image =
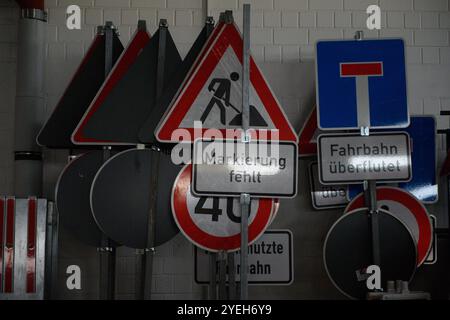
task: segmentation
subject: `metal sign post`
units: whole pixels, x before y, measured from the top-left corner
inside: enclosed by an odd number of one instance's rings
[[[153,256],[155,252],[155,224],[158,190],[158,174],[152,174],[150,182],[149,205],[149,210],[147,224],[147,241],[145,249],[136,249],[136,262],[135,295],[137,300],[151,300],[153,264]],[[161,19],[159,25],[158,59],[157,64],[156,99],[160,98],[163,92],[164,74],[167,30],[167,19]],[[150,147],[155,153],[155,157],[152,158],[151,165],[151,172],[155,173],[159,172],[160,156],[160,148],[156,146]],[[146,29],[145,21],[139,21],[138,29]],[[138,144],[136,149],[145,149],[144,145]]]
[[[227,255],[225,251],[221,251],[218,253],[219,261],[219,300],[226,300],[227,298],[226,282],[227,268]]]
[[[101,246],[98,250],[100,254],[100,299],[105,300],[114,300],[115,282],[115,271],[116,251],[110,240],[106,234],[102,233]],[[111,156],[111,147],[103,147],[103,162],[106,162]]]
[[[377,204],[376,187],[376,180],[370,180],[365,182],[366,189],[365,190],[365,205],[369,208],[369,212],[371,224],[372,242],[372,246],[373,264],[380,266],[380,256],[379,235],[378,212]]]
[[[249,124],[249,99],[250,65],[250,4],[243,4],[243,52],[242,85],[242,112],[243,142],[248,143],[250,140],[250,134],[248,134]],[[240,272],[240,296],[241,300],[248,300],[248,276],[247,272],[248,258],[248,223],[249,207],[251,199],[250,194],[246,193],[242,193],[240,198],[241,210],[241,237]]]

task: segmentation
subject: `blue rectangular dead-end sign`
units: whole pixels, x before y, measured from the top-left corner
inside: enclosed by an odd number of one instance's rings
[[[409,182],[397,184],[399,187],[411,193],[423,203],[435,203],[438,199],[438,188],[436,170],[436,124],[434,116],[412,116],[410,126],[402,131],[408,132],[410,136],[412,149],[412,178]],[[349,185],[348,193],[349,201],[363,191],[362,185]]]
[[[409,117],[407,103],[407,94],[404,43],[402,39],[382,39],[375,40],[318,41],[316,45],[316,81],[318,116],[318,124],[320,129],[325,130],[348,129],[358,129],[362,127],[379,128],[403,128],[409,126]]]

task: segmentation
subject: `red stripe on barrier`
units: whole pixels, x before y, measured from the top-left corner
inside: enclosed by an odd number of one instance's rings
[[[376,75],[381,76],[383,73],[382,62],[370,62],[368,63],[341,63],[340,68],[341,66],[341,76],[374,76]]]
[[[0,293],[3,292],[3,257],[4,241],[3,243],[4,235],[3,231],[4,229],[4,207],[5,203],[4,199],[0,198]]]
[[[36,231],[37,209],[36,198],[30,198],[28,201],[28,214],[27,237],[27,248],[26,277],[26,293],[36,293]]]
[[[13,278],[14,256],[14,236],[15,214],[15,199],[10,198],[6,200],[7,204],[6,221],[6,229],[5,254],[4,261],[5,265],[4,284],[4,293],[13,293]]]

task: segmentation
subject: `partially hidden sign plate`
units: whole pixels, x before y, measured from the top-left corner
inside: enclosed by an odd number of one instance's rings
[[[243,193],[247,193],[255,197],[278,197],[291,198],[295,196],[297,192],[297,144],[293,142],[282,142],[274,143],[259,141],[253,141],[249,143],[244,143],[234,140],[219,140],[211,141],[198,139],[194,144],[193,169],[193,194],[198,195],[206,195],[213,196],[222,195],[238,197]]]
[[[249,266],[248,283],[252,285],[287,285],[291,284],[294,278],[293,265],[293,238],[290,230],[267,230],[261,237],[248,248],[249,252],[248,261]],[[199,284],[209,284],[209,256],[207,251],[195,248],[195,281]],[[240,253],[236,250],[234,259],[235,263],[235,277],[236,281],[240,281]]]
[[[242,125],[242,63],[243,41],[236,24],[219,23],[203,51],[194,65],[193,71],[188,75],[185,82],[167,114],[163,118],[155,132],[156,138],[161,142],[178,142],[179,132],[190,134],[190,138],[182,140],[193,142],[196,138],[194,122],[199,122],[201,126],[200,134],[209,129],[217,129],[225,136],[225,129],[240,129]],[[250,57],[250,91],[249,95],[250,103],[249,111],[250,117],[250,127],[255,129],[254,133],[259,137],[270,136],[264,140],[276,140],[297,141],[297,136],[270,87],[252,57]],[[279,136],[274,136],[273,131],[278,130]]]
[[[324,134],[319,136],[318,141],[319,167],[319,174],[320,180],[323,184],[356,183],[360,183],[365,180],[375,180],[384,182],[403,181],[409,181],[412,175],[411,170],[411,156],[409,135],[405,132],[375,133],[368,136],[362,136],[358,134]]]

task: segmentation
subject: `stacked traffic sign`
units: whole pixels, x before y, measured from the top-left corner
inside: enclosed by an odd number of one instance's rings
[[[410,280],[416,267],[424,262],[430,248],[432,231],[429,215],[419,201],[407,192],[398,189],[387,191],[392,198],[389,207],[382,201],[381,190],[375,190],[375,182],[395,182],[408,183],[414,175],[411,157],[411,143],[409,133],[401,130],[372,132],[376,129],[398,129],[408,127],[410,121],[407,103],[404,45],[401,39],[379,40],[366,40],[357,39],[349,41],[319,41],[316,46],[317,127],[324,131],[348,131],[321,134],[317,139],[319,164],[317,174],[322,185],[334,185],[367,183],[368,189],[346,208],[346,214],[333,225],[328,234],[324,248],[325,266],[332,281],[344,294],[354,298],[364,298],[367,291],[364,275],[366,268],[373,263],[381,268],[381,281],[384,286],[387,280]],[[398,206],[392,204],[401,202],[407,198],[408,205]],[[342,256],[343,249],[351,251]],[[419,243],[416,248],[415,240],[420,239]],[[364,253],[369,247],[371,254]],[[354,134],[348,130],[359,130]],[[414,233],[409,229],[415,225]],[[421,221],[413,223],[420,216]],[[400,210],[406,206],[409,210]]]

